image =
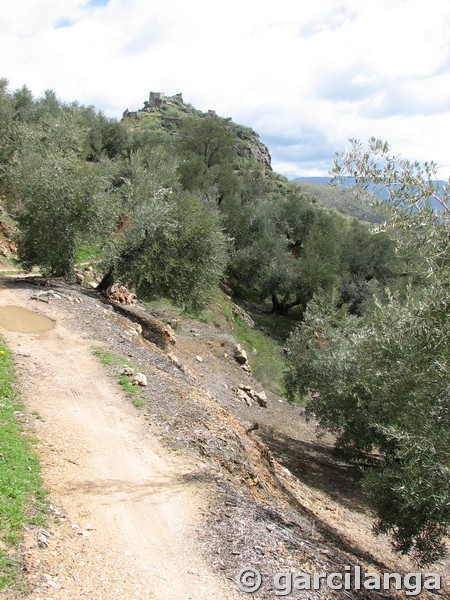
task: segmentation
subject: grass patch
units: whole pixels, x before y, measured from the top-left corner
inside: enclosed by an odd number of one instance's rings
[[[14,257],[1,257],[0,264],[0,272],[5,275],[11,274],[15,274],[20,271],[22,271],[22,268],[18,260]]]
[[[99,358],[101,364],[109,366],[111,365],[118,366],[122,365],[123,366],[129,362],[119,355],[112,352],[113,351],[96,348],[93,350],[93,354]]]
[[[293,321],[278,318],[272,315],[266,315],[259,312],[246,310],[255,323],[255,327],[251,327],[237,315],[233,314],[233,304],[225,294],[219,291],[214,302],[210,308],[215,316],[214,320],[219,322],[222,326],[228,329],[238,343],[246,350],[253,375],[261,384],[265,388],[281,396],[286,396],[283,373],[285,368],[285,363],[283,351],[283,346],[288,333],[297,321],[294,316]]]
[[[141,301],[146,307],[150,311],[156,311],[164,313],[165,317],[169,320],[173,318],[186,316],[186,313],[184,313],[182,308],[176,306],[171,300],[164,298],[150,299],[142,298]]]
[[[93,262],[97,262],[104,258],[105,252],[104,248],[104,244],[99,243],[88,246],[82,246],[78,248],[75,254],[75,260],[76,264],[84,264]]]
[[[210,309],[206,308],[199,313],[193,313],[175,305],[170,299],[164,298],[158,298],[156,299],[141,299],[142,303],[146,306],[148,310],[163,313],[165,321],[169,321],[172,319],[194,319],[204,323],[212,323],[214,319],[214,311]]]
[[[280,344],[257,329],[251,327],[241,320],[240,316],[236,316],[234,322],[232,333],[237,342],[247,351],[249,362],[254,376],[261,384],[265,388],[281,396],[285,396],[286,392],[284,382],[283,375],[285,367],[284,355]]]
[[[15,556],[24,526],[46,524],[46,495],[40,475],[40,465],[32,447],[30,438],[24,435],[20,422],[20,417],[24,409],[18,399],[13,387],[15,378],[12,356],[0,337],[0,545],[0,590],[12,584],[19,578],[20,564]]]
[[[239,316],[233,314],[232,303],[222,291],[218,290],[208,308],[198,315],[192,315],[185,313],[166,299],[161,299],[145,302],[147,309],[161,311],[168,320],[175,318],[192,318],[204,323],[216,323],[229,332],[235,339],[247,352],[249,361],[253,374],[263,387],[281,396],[286,396],[283,373],[285,368],[285,363],[283,351],[284,342],[291,329],[298,323],[298,316],[294,314],[290,317],[281,317],[261,314],[256,311],[248,312],[255,322],[256,326],[252,328],[241,320]]]
[[[261,330],[267,336],[278,343],[284,345],[291,332],[301,323],[301,317],[300,310],[296,311],[295,308],[290,310],[290,314],[284,316],[270,314],[269,312],[265,313],[258,311],[254,311],[247,309],[247,311],[255,322],[257,328]]]
[[[135,372],[140,372],[144,374],[147,374],[145,370],[134,363],[128,360],[124,356],[110,350],[98,348],[94,348],[92,352],[96,356],[97,356],[102,364],[110,368],[115,374],[119,374],[118,381],[122,387],[126,395],[132,402],[135,407],[139,408],[147,404],[147,399],[139,386],[132,385],[130,377],[120,373],[120,368],[129,367]]]

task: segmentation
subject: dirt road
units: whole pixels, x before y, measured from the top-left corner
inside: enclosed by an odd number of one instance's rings
[[[71,328],[70,317],[59,307],[30,300],[30,291],[12,289],[0,283],[0,306],[15,305],[46,314],[55,321],[55,328],[39,333],[20,333],[0,328],[1,333],[16,356],[21,394],[38,440],[37,450],[42,464],[43,476],[59,526],[52,527],[49,548],[39,548],[36,544],[36,532],[28,532],[26,539],[28,568],[34,588],[31,598],[74,599],[80,598],[184,600],[188,599],[235,598],[238,594],[208,570],[193,539],[194,528],[198,525],[206,499],[204,490],[194,475],[203,468],[201,464],[169,451],[160,444],[148,424],[108,377],[92,353],[92,340],[83,338]]]

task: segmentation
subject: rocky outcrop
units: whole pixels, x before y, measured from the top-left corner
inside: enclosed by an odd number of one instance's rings
[[[10,258],[16,256],[17,251],[17,247],[15,242],[13,239],[16,232],[16,228],[3,221],[0,221],[0,257]],[[0,206],[1,211],[0,214],[4,212],[2,207]]]
[[[241,156],[254,159],[259,163],[264,166],[265,169],[270,171],[272,170],[271,163],[271,157],[268,148],[264,145],[259,136],[253,129],[235,124],[235,129],[238,140],[238,154]]]
[[[132,305],[136,302],[137,298],[136,294],[125,286],[121,285],[121,284],[117,282],[107,288],[106,292],[106,296],[110,301],[115,302],[122,304],[128,305]]]
[[[132,376],[131,380],[131,384],[136,386],[147,387],[148,384],[146,375],[142,373],[139,372]]]
[[[234,356],[235,360],[241,365],[243,365],[247,363],[248,359],[246,351],[239,345],[241,344],[237,344],[235,349]]]
[[[249,327],[254,328],[255,324],[255,323],[251,317],[243,308],[238,305],[234,303],[232,303],[231,308],[233,316],[234,317],[238,316],[244,323],[246,323]]]
[[[267,408],[267,398],[266,394],[264,390],[259,392],[255,391],[252,387],[248,385],[240,384],[237,388],[233,388],[233,391],[237,397],[239,399],[244,402],[249,406],[251,406],[256,402],[259,406],[263,408]]]
[[[94,289],[96,288],[101,278],[98,273],[96,273],[92,266],[86,266],[83,270],[75,269],[75,275],[77,283],[82,287]]]

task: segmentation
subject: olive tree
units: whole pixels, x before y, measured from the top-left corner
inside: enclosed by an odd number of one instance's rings
[[[232,258],[231,268],[236,277],[244,281],[255,290],[261,299],[270,299],[272,303],[272,313],[286,316],[292,307],[302,305],[304,309],[312,296],[321,289],[331,289],[340,280],[340,239],[339,216],[319,206],[314,206],[307,198],[297,195],[293,201],[289,199],[275,203],[269,200],[255,200],[238,204],[234,203],[223,208],[227,223],[235,240],[235,252]]]
[[[180,180],[184,188],[191,191],[198,190],[220,204],[224,198],[234,194],[239,188],[239,181],[234,169],[237,158],[236,138],[227,120],[210,114],[205,116],[186,118],[181,122],[177,136],[177,145],[181,160],[178,169]]]
[[[431,563],[446,554],[444,538],[449,532],[450,510],[450,445],[449,441],[450,411],[449,387],[450,327],[449,320],[450,258],[448,232],[449,208],[449,189],[435,181],[436,166],[432,163],[422,165],[392,155],[387,144],[371,138],[367,148],[353,139],[351,151],[337,155],[333,173],[347,185],[356,178],[355,192],[364,194],[382,184],[389,190],[390,220],[380,227],[395,241],[398,254],[416,255],[415,264],[425,283],[410,286],[404,296],[387,292],[380,294],[362,318],[346,314],[332,298],[318,298],[310,306],[303,324],[291,337],[291,353],[288,358],[287,386],[291,396],[306,394],[308,411],[313,412],[322,424],[336,434],[339,445],[353,451],[377,451],[380,460],[366,473],[365,488],[378,519],[375,531],[392,534],[393,546],[402,553],[412,552],[420,564]]]
[[[198,311],[207,304],[223,273],[227,259],[227,243],[217,209],[198,193],[182,190],[177,177],[177,164],[170,152],[161,147],[155,149],[136,152],[131,158],[126,176],[120,189],[122,197],[121,209],[127,217],[128,224],[123,233],[112,237],[109,257],[106,262],[107,272],[100,287],[105,287],[118,278],[134,287],[142,294],[148,297],[166,296],[187,310]]]
[[[76,249],[83,243],[87,243],[100,234],[106,235],[114,223],[113,197],[110,193],[110,166],[106,163],[91,164],[86,162],[84,152],[84,135],[78,128],[71,115],[64,113],[54,120],[49,120],[43,124],[23,124],[20,129],[20,139],[8,172],[8,178],[19,227],[18,254],[20,260],[28,270],[37,265],[45,273],[57,276],[73,277]]]

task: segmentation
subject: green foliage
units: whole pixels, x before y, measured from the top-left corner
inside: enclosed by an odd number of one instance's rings
[[[300,293],[305,306],[318,290],[330,290],[338,281],[341,265],[341,243],[340,236],[341,232],[336,221],[330,214],[320,211],[315,217],[312,225],[306,236],[300,252]]]
[[[0,540],[10,548],[17,546],[20,541],[22,529],[30,523],[44,524],[45,496],[39,472],[39,465],[28,438],[24,436],[17,416],[23,411],[23,407],[18,401],[13,388],[14,372],[11,354],[0,339],[0,503]],[[18,576],[18,563],[11,553],[0,549],[0,589],[12,583]]]
[[[107,118],[101,113],[96,113],[92,107],[87,108],[79,108],[78,115],[80,122],[80,128],[87,128],[87,140],[88,146],[87,150],[88,160],[97,161],[103,156],[113,159],[126,155],[129,144],[129,134],[125,126],[116,120]]]
[[[201,158],[206,169],[210,169],[213,166],[233,161],[236,155],[236,139],[227,121],[211,114],[200,118],[187,118],[181,122],[179,129],[178,140],[179,145],[183,154]]]
[[[367,224],[359,223],[313,203],[306,196],[296,193],[291,193],[275,201],[264,199],[241,201],[236,197],[229,199],[221,206],[227,228],[233,237],[235,250],[231,263],[231,272],[236,279],[244,281],[256,291],[261,299],[272,298],[274,312],[285,315],[289,309],[300,304],[304,310],[314,294],[337,287],[341,290],[341,303],[350,303],[355,312],[360,310],[363,302],[369,294],[367,282],[375,278],[383,282],[394,275],[394,245],[385,237],[371,233]]]
[[[450,328],[448,317],[450,310],[450,256],[448,242],[448,189],[438,190],[423,174],[432,174],[426,167],[424,172],[417,164],[389,158],[387,145],[371,139],[368,153],[358,143],[337,165],[335,170],[340,176],[348,164],[365,188],[372,177],[378,184],[383,180],[391,186],[392,218],[384,228],[395,240],[399,254],[410,256],[414,248],[421,259],[413,264],[427,276],[426,285],[409,287],[404,295],[387,293],[371,304],[362,319],[348,315],[344,307],[338,311],[336,298],[318,298],[310,304],[303,325],[291,336],[286,381],[290,396],[307,394],[308,410],[316,415],[321,424],[336,433],[338,445],[354,451],[378,451],[380,462],[367,474],[365,487],[378,517],[377,531],[391,533],[395,548],[403,553],[412,551],[419,564],[432,563],[445,553],[444,537],[448,534],[450,518],[450,447],[448,434],[450,422],[449,382]],[[430,199],[437,194],[444,212],[434,212],[430,206]],[[387,162],[383,168],[371,153],[381,154]],[[371,264],[370,256],[363,258],[366,267]],[[358,268],[358,261],[353,259],[353,268]]]
[[[353,219],[348,228],[344,231],[341,248],[342,272],[344,273],[341,284],[341,299],[343,303],[348,305],[350,312],[361,315],[364,310],[366,304],[377,287],[388,285],[400,288],[402,283],[400,277],[406,270],[406,264],[396,256],[394,241],[384,232],[378,232],[370,231],[366,224]]]
[[[14,148],[14,124],[15,108],[11,97],[7,89],[8,82],[4,79],[0,79],[0,184],[4,187],[4,181],[5,173],[12,157]]]
[[[130,155],[136,151],[151,148],[162,147],[171,149],[171,151],[175,153],[175,145],[173,136],[166,131],[162,130],[133,129],[128,131],[128,148]]]
[[[278,232],[275,220],[271,216],[275,208],[268,202],[261,201],[257,203],[247,204],[240,207],[232,207],[231,218],[227,222],[229,228],[232,223],[236,229],[232,231],[235,244],[235,250],[231,267],[233,273],[250,286],[256,289],[262,299],[267,297],[276,292],[289,293],[292,283],[292,278],[295,274],[290,267],[292,262],[287,245]]]
[[[37,265],[44,273],[70,277],[73,273],[75,253],[80,244],[89,244],[100,235],[108,235],[114,223],[114,195],[110,193],[110,182],[114,168],[109,161],[100,161],[94,165],[87,162],[93,155],[89,137],[93,130],[92,123],[105,128],[108,124],[106,119],[92,110],[61,103],[52,91],[46,91],[42,98],[34,100],[26,87],[13,93],[3,91],[0,105],[13,110],[13,120],[7,125],[11,151],[4,163],[4,178],[8,196],[8,205],[15,214],[20,231],[18,242],[20,261],[27,270]]]
[[[187,309],[196,312],[206,305],[224,270],[227,258],[227,246],[220,219],[215,207],[210,205],[198,194],[185,192],[180,189],[176,176],[176,164],[163,149],[158,148],[150,152],[136,154],[131,158],[129,176],[122,188],[123,206],[130,218],[130,226],[125,230],[123,238],[116,238],[110,261],[113,265],[114,274],[135,287],[146,297],[164,296]]]
[[[333,170],[334,182],[348,186],[352,182],[348,178],[356,176],[355,197],[373,200],[373,191],[380,189],[388,189],[389,201],[382,204],[390,210],[391,218],[376,229],[388,232],[396,241],[399,251],[405,257],[413,256],[417,266],[417,257],[422,258],[427,276],[433,273],[441,261],[441,256],[445,259],[448,255],[448,221],[450,213],[448,186],[442,187],[436,179],[437,166],[434,162],[426,163],[412,162],[392,154],[387,143],[375,138],[370,138],[366,149],[358,140],[351,139],[352,149],[346,153],[337,153]]]
[[[74,269],[75,255],[78,245],[95,240],[99,233],[104,234],[109,220],[109,228],[114,224],[110,216],[110,197],[106,192],[108,185],[108,179],[100,167],[90,165],[73,154],[63,155],[54,151],[48,151],[43,155],[37,151],[26,149],[17,154],[13,171],[13,187],[16,198],[20,203],[20,210],[17,215],[17,221],[20,229],[19,246],[19,259],[27,270],[38,265],[43,272],[53,275],[71,277]]]
[[[187,118],[180,122],[177,143],[180,159],[178,170],[181,184],[184,189],[191,191],[199,191],[211,200],[220,204],[225,197],[231,196],[239,190],[239,181],[234,169],[237,157],[235,136],[229,125],[228,121],[212,115]]]
[[[450,451],[448,440],[450,420],[448,381],[450,346],[450,330],[447,318],[450,306],[448,296],[437,296],[437,289],[430,289],[417,300],[411,292],[407,302],[403,304],[395,297],[384,303],[378,303],[363,320],[340,313],[319,300],[311,304],[303,325],[290,341],[291,353],[288,358],[287,386],[292,398],[295,393],[309,394],[308,410],[319,418],[321,424],[336,434],[339,446],[355,450],[378,450],[382,462],[369,475],[366,488],[379,517],[378,531],[392,532],[396,548],[403,552],[413,549],[419,561],[428,562],[435,560],[444,549],[440,540],[448,528],[450,491],[448,483]]]
[[[251,201],[256,201],[269,195],[270,189],[269,178],[266,171],[261,166],[250,163],[244,168],[241,167],[240,172],[240,178],[241,188],[240,195],[243,203]]]
[[[165,296],[189,310],[197,312],[207,304],[212,292],[217,285],[226,263],[226,245],[217,214],[197,196],[183,192],[171,204],[163,222],[158,227],[153,226],[151,232],[147,229],[140,238],[138,249],[134,239],[132,252],[126,251],[126,260],[119,263],[117,267],[117,273],[148,297],[159,295]]]

